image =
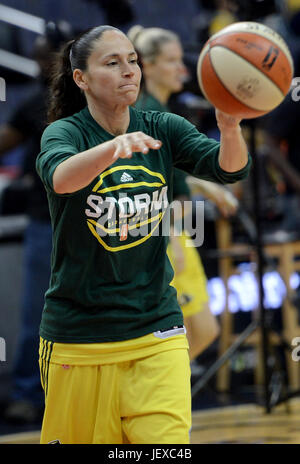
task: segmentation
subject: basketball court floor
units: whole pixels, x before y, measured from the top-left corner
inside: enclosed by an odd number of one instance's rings
[[[293,399],[287,404],[276,407],[270,414],[266,414],[263,408],[253,404],[237,406],[231,406],[213,409],[197,411],[193,411],[193,422],[191,434],[191,444],[300,444],[300,399]],[[40,431],[32,431],[14,434],[0,436],[0,444],[39,444]]]

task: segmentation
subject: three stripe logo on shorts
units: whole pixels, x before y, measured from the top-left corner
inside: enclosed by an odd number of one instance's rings
[[[43,390],[44,388],[45,395],[47,395],[48,385],[48,381],[49,367],[53,346],[53,342],[48,341],[41,339],[41,346],[40,365],[41,379]]]

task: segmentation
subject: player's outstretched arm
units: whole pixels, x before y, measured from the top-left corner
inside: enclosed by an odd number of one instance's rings
[[[53,174],[53,183],[54,191],[59,194],[72,193],[81,189],[89,185],[96,176],[117,160],[117,158],[131,158],[134,152],[140,152],[144,154],[148,153],[149,149],[159,149],[161,146],[161,142],[141,132],[135,132],[121,135],[109,141],[96,146],[90,149],[72,156],[58,165]]]

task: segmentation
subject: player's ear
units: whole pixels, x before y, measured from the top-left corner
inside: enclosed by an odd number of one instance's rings
[[[87,79],[85,74],[82,70],[78,69],[75,69],[73,72],[73,78],[75,82],[81,90],[86,91],[84,90],[88,90],[88,86]]]

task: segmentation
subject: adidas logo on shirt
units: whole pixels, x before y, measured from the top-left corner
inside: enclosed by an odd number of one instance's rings
[[[123,172],[122,177],[121,175],[120,181],[123,182],[133,181],[133,179],[131,175],[125,172]]]

